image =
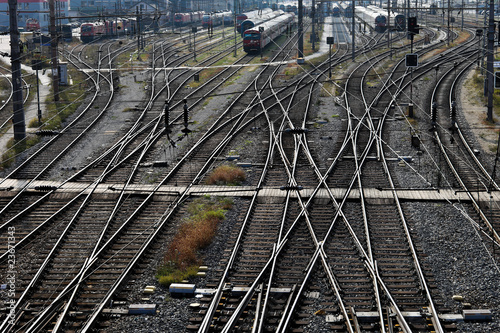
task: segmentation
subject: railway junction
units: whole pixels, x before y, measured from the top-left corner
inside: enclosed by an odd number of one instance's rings
[[[133,34],[87,35],[85,44],[77,36],[58,50],[58,60],[67,63],[71,84],[59,86],[58,101],[52,91],[38,105],[35,92],[24,88],[24,109],[42,108],[43,119],[27,115],[25,139],[13,140],[12,100],[2,107],[2,164],[0,182],[0,332],[10,332],[499,332],[500,299],[500,215],[497,176],[498,147],[497,114],[487,122],[488,98],[484,97],[484,78],[488,77],[489,60],[483,19],[467,8],[463,27],[443,24],[445,16],[428,7],[410,8],[409,17],[417,17],[420,32],[408,35],[404,6],[385,16],[386,8],[354,9],[354,20],[345,3],[333,2],[302,8],[311,15],[299,15],[302,4],[287,3],[256,14],[246,11],[249,28],[243,31],[221,19],[214,15],[199,22],[175,24],[174,17],[153,28],[137,25]],[[33,87],[33,73],[23,75],[24,87]],[[34,51],[20,56],[23,64],[31,63]],[[408,62],[408,54],[415,55],[419,63]],[[11,78],[6,64],[3,80]]]

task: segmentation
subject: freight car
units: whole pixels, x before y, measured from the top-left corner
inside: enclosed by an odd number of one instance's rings
[[[250,53],[254,53],[259,52],[265,47],[282,34],[293,21],[295,16],[295,13],[287,13],[267,22],[261,24],[245,31],[243,38],[243,47],[245,52]]]

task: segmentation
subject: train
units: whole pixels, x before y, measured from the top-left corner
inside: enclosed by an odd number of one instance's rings
[[[333,7],[332,16],[335,17],[340,17],[340,8],[338,6],[334,6],[336,7]]]
[[[368,8],[361,6],[355,6],[355,14],[357,18],[364,22],[369,26],[375,31],[379,33],[385,32],[387,25],[387,20],[386,16],[378,12]]]
[[[232,14],[233,15],[226,16],[225,15],[223,20],[224,22],[224,26],[232,26],[234,23],[234,15]]]
[[[80,28],[80,38],[83,43],[88,43],[101,38],[122,36],[128,34],[134,34],[137,28],[137,24],[135,19],[130,18],[128,19],[119,19],[107,21],[103,21],[83,23]]]
[[[243,48],[246,53],[254,53],[259,52],[288,29],[288,28],[293,21],[295,16],[295,13],[286,13],[269,21],[265,22],[245,31],[243,37]]]
[[[26,30],[26,31],[33,32],[33,31],[35,32],[40,31],[40,24],[38,20],[34,18],[28,18],[26,21],[26,26],[25,24]]]
[[[225,25],[227,21],[225,20],[225,16],[233,18],[231,17],[233,16],[231,11],[227,11],[223,12],[207,14],[203,15],[202,20],[202,27],[205,28],[217,26],[221,25],[224,23]]]
[[[391,14],[390,17],[393,18],[394,22],[394,28],[398,31],[405,31],[406,29],[406,19],[405,15],[391,10]],[[373,11],[378,13],[384,17],[387,13],[387,9],[381,8],[377,6],[371,5],[370,5],[366,7],[366,8]],[[390,25],[389,23],[388,26]]]
[[[240,26],[241,26],[240,30],[242,35],[243,35],[245,31],[254,27],[255,26],[275,18],[284,14],[283,10],[278,10],[252,19],[248,19],[242,22]]]
[[[201,22],[205,13],[204,11],[196,11],[198,12],[179,13],[175,13],[174,16],[174,25],[179,26],[184,26],[189,24]]]
[[[352,6],[349,1],[349,3],[344,1],[340,5],[340,11],[342,15],[346,18],[352,18]]]
[[[65,24],[61,25],[58,25],[57,27],[57,31],[61,39],[66,42],[71,42],[72,40],[72,28],[70,24]]]
[[[270,8],[266,8],[261,10],[256,10],[244,13],[238,14],[236,17],[236,22],[237,30],[241,32],[241,23],[246,20],[249,19],[253,19],[260,16],[261,15],[272,13],[273,10]]]

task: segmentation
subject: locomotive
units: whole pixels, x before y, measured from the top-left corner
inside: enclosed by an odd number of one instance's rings
[[[85,43],[91,42],[103,36],[105,30],[105,26],[103,22],[95,22],[93,23],[83,23],[80,28],[80,37],[82,42]]]
[[[243,47],[245,52],[250,53],[260,52],[265,46],[269,44],[287,30],[288,26],[293,22],[295,15],[294,13],[287,13],[271,20],[263,23],[245,31],[243,38]]]
[[[176,13],[174,16],[174,24],[177,26],[184,26],[193,23],[201,22],[205,13],[202,11],[198,11],[196,12],[180,13]]]
[[[332,16],[335,17],[340,17],[340,8],[336,6],[333,9]]]
[[[101,38],[110,37],[114,37],[131,33],[131,34],[135,33],[136,29],[136,20],[131,18],[127,19],[120,19],[114,20],[85,23],[82,24],[80,28],[80,38],[84,43],[91,42],[97,39]]]
[[[26,21],[26,31],[35,31],[35,32],[40,30],[40,25],[38,20],[34,18],[28,18]]]

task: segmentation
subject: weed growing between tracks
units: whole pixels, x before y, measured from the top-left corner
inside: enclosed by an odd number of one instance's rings
[[[246,178],[244,171],[240,168],[233,165],[229,165],[225,164],[227,165],[222,165],[213,170],[213,171],[208,178],[206,182],[209,185],[240,185]]]
[[[168,287],[172,283],[180,282],[191,277],[196,275],[201,261],[199,251],[211,244],[216,232],[219,223],[225,219],[225,212],[233,207],[233,200],[226,198],[212,198],[209,196],[204,196],[193,201],[187,208],[189,216],[180,227],[170,244],[164,258],[164,264],[158,268],[157,275],[160,284]]]

